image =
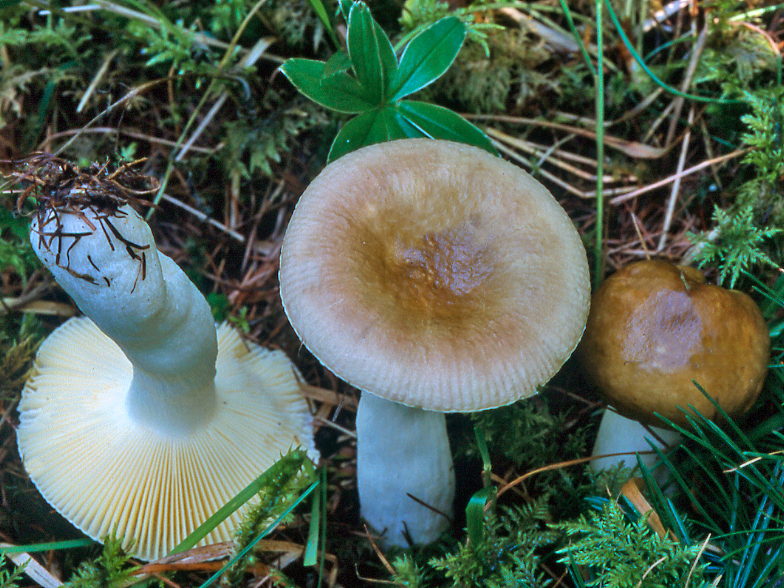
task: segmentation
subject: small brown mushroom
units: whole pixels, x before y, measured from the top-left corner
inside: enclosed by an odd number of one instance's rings
[[[594,295],[586,329],[579,349],[585,367],[608,402],[622,415],[645,423],[663,425],[654,412],[679,425],[687,425],[687,415],[694,415],[692,407],[710,420],[718,416],[714,406],[696,387],[694,381],[730,416],[738,416],[747,410],[757,398],[766,374],[770,348],[769,333],[759,308],[747,294],[706,283],[701,271],[655,259],[631,264],[609,277]]]

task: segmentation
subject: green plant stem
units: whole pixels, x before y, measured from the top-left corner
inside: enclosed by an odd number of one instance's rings
[[[610,0],[605,0],[609,15],[622,41],[634,59],[650,78],[660,87],[669,93],[680,97],[699,102],[718,104],[742,104],[741,100],[729,99],[715,98],[684,93],[668,85],[654,74],[631,43],[611,5]],[[597,12],[601,3],[597,0]],[[599,51],[599,57],[601,57],[601,48]],[[597,27],[601,23],[597,20]],[[599,41],[597,37],[597,45]]]
[[[595,68],[589,53],[573,21],[570,10],[565,0],[559,0],[560,4],[569,27],[579,46],[584,59],[593,77],[596,90],[595,95],[595,126],[597,153],[596,157],[597,161],[596,205],[596,228],[594,248],[594,289],[598,288],[603,278],[604,256],[604,209],[603,186],[604,132],[604,70],[602,24],[602,0],[595,0],[597,39],[597,63]]]
[[[565,0],[559,0],[562,9],[569,28],[573,35],[580,49],[586,63],[593,76],[595,77],[597,73],[593,65],[589,52],[582,39],[582,37],[576,27],[570,10]]]
[[[595,104],[596,118],[595,125],[597,154],[596,155],[597,164],[596,203],[596,226],[594,252],[594,289],[598,288],[603,278],[604,256],[604,202],[603,191],[604,129],[604,66],[603,53],[602,20],[603,13],[601,0],[595,0],[596,12],[597,58],[595,82]]]

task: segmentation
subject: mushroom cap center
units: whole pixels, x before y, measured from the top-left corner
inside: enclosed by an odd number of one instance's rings
[[[483,283],[492,270],[492,260],[487,259],[487,246],[476,241],[474,232],[465,222],[462,226],[439,233],[424,234],[419,243],[405,243],[401,240],[395,243],[391,261],[393,276],[390,285],[398,289],[401,299],[405,303],[407,298],[411,298],[422,306],[432,307],[440,301],[444,301],[447,306],[457,302]]]
[[[357,274],[367,286],[363,291],[366,302],[383,298],[386,319],[401,329],[427,324],[431,326],[438,324],[453,330],[464,330],[481,309],[496,262],[497,256],[491,242],[481,229],[477,214],[473,217],[451,227],[438,230],[428,230],[420,226],[411,226],[410,222],[386,224],[381,233],[370,228],[376,223],[366,224],[358,236],[366,244],[357,260]]]

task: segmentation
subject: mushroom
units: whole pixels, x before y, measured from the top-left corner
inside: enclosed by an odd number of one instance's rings
[[[765,379],[770,350],[769,333],[759,308],[747,294],[707,284],[700,270],[659,260],[645,260],[628,265],[608,278],[594,294],[586,329],[577,351],[587,372],[612,409],[605,412],[594,450],[595,455],[651,449],[644,436],[651,436],[644,427],[658,425],[653,431],[662,439],[651,438],[660,447],[676,442],[679,438],[660,417],[680,426],[688,426],[688,416],[694,416],[695,410],[708,419],[718,417],[716,408],[694,383],[698,384],[731,417],[741,415],[755,402]],[[599,469],[623,461],[616,458],[607,458],[594,464]],[[646,464],[651,467],[656,460],[655,454]]]
[[[291,448],[301,446],[315,459],[311,419],[295,368],[281,351],[270,351],[246,342],[227,324],[216,329],[208,303],[173,260],[157,251],[149,226],[128,204],[118,207],[97,203],[40,209],[31,223],[31,240],[36,253],[87,316],[70,319],[52,333],[42,345],[19,404],[18,446],[25,468],[44,498],[61,514],[90,537],[100,540],[112,532],[122,539],[125,550],[146,561],[162,557]],[[230,540],[248,505],[232,514],[206,537],[202,544]]]
[[[362,391],[357,417],[357,479],[362,516],[387,544],[430,543],[450,525],[455,480],[443,412],[476,411],[504,405],[534,394],[569,357],[583,332],[591,292],[585,250],[569,217],[547,190],[523,170],[476,147],[433,139],[405,139],[364,147],[328,165],[305,190],[296,207],[284,238],[280,263],[280,289],[285,311],[300,340],[326,368]]]

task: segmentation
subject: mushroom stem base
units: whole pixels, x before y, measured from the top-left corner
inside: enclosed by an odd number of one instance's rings
[[[455,478],[444,414],[406,406],[363,392],[357,412],[357,470],[361,515],[372,529],[382,535],[381,546],[386,547],[392,545],[407,547],[410,539],[414,544],[426,544],[433,541],[450,526],[455,490]]]
[[[664,450],[681,441],[681,435],[674,431],[653,426],[645,427],[637,421],[629,419],[619,414],[611,408],[607,408],[602,418],[592,454],[594,456],[605,456],[591,462],[592,468],[596,471],[625,463],[626,467],[636,468],[637,464],[635,453],[640,453],[640,461],[648,469],[653,469],[658,460],[658,456],[652,452],[651,443],[658,448]],[[654,473],[654,478],[660,485],[666,480],[667,474],[663,467]],[[629,453],[629,455],[610,455],[618,453]]]

